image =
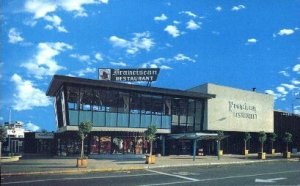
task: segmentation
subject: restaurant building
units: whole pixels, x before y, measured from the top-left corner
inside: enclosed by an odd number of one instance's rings
[[[149,125],[155,125],[157,129],[157,138],[154,143],[154,153],[163,155],[182,154],[192,154],[199,150],[205,154],[216,154],[216,140],[217,131],[223,131],[225,135],[221,143],[221,149],[226,153],[242,154],[244,147],[244,132],[249,132],[252,137],[248,142],[247,146],[251,153],[259,152],[260,146],[258,139],[258,132],[263,131],[269,134],[274,132],[279,136],[274,145],[278,153],[282,152],[284,145],[282,138],[285,132],[293,133],[293,141],[290,145],[291,149],[300,149],[300,134],[300,116],[279,111],[274,111],[274,96],[254,91],[242,90],[224,86],[208,83],[186,90],[180,90],[128,84],[106,80],[100,80],[54,75],[47,91],[48,96],[54,97],[54,102],[56,117],[57,132],[55,133],[53,145],[55,154],[65,156],[77,155],[80,151],[80,141],[77,134],[79,124],[84,121],[89,121],[93,123],[93,128],[85,143],[85,153],[90,154],[144,154],[149,152],[149,144],[143,135]],[[268,139],[264,145],[267,152],[270,145]]]
[[[52,80],[46,94],[55,98],[54,101],[58,132],[56,138],[57,154],[65,156],[79,154],[80,142],[77,133],[79,124],[84,121],[89,121],[93,123],[92,131],[86,141],[85,148],[86,153],[91,154],[113,154],[120,153],[143,154],[149,152],[149,145],[144,136],[145,131],[149,125],[155,125],[157,128],[157,139],[154,145],[154,152],[164,155],[171,154],[191,154],[191,149],[192,145],[189,137],[178,136],[172,137],[173,134],[193,134],[197,136],[201,135],[206,129],[204,127],[207,101],[215,97],[214,94],[196,92],[134,85],[104,80],[97,80],[55,75]]]

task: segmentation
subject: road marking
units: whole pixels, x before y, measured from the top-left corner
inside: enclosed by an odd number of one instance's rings
[[[184,176],[177,175],[175,174],[171,174],[163,172],[151,170],[147,170],[147,171],[163,175],[167,175],[168,176],[180,178],[185,179],[191,181],[200,181],[197,179],[191,178]]]
[[[286,173],[300,173],[300,171],[296,170],[298,171],[285,171],[279,172],[265,173],[259,174],[245,175],[231,176],[216,178],[217,177],[212,178],[202,179],[195,181],[189,180],[191,181],[174,182],[162,183],[152,184],[142,185],[145,186],[153,186],[168,185],[181,184],[195,182],[199,182],[212,181],[228,179],[242,178],[247,177],[251,177],[267,175],[279,174]]]
[[[279,180],[283,180],[288,178],[272,178],[270,179],[255,179],[255,182],[266,183],[273,183]]]
[[[127,177],[137,177],[141,176],[156,175],[155,173],[147,173],[145,174],[126,175],[110,176],[89,177],[80,177],[82,178],[74,177],[57,178],[49,179],[31,180],[18,181],[8,182],[1,183],[1,185],[17,184],[28,183],[42,182],[53,181],[61,181],[78,180],[96,179],[114,178]]]

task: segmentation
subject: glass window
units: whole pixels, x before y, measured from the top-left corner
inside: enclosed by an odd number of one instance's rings
[[[68,109],[74,110],[78,110],[79,93],[79,89],[78,87],[74,87],[68,86],[67,89],[67,94],[66,92],[67,97]]]
[[[141,116],[140,115],[141,108],[140,95],[136,93],[131,93],[130,98],[130,127],[134,127],[135,128],[140,127]]]
[[[80,91],[80,108],[81,110],[90,111],[92,107],[93,98],[93,96],[94,98],[92,89],[86,88],[81,88]]]
[[[163,111],[163,103],[162,96],[152,96],[152,101],[151,99],[152,105],[152,109],[151,107],[152,115],[162,115]]]
[[[195,100],[191,99],[189,99],[188,102],[188,109],[187,124],[187,131],[190,132],[194,131],[194,126],[195,110]]]
[[[141,99],[140,97],[141,103],[141,113],[143,114],[147,114],[151,115],[151,105],[152,107],[151,100],[151,95],[141,94]]]
[[[118,109],[118,99],[119,95],[117,91],[113,90],[108,90],[106,95],[106,99],[104,100],[104,104],[106,107],[106,111],[108,112],[112,112],[117,113]]]
[[[95,89],[94,92],[93,103],[92,110],[95,111],[100,111],[104,112],[105,110],[105,105],[103,103],[105,99],[105,93],[107,92],[99,89]]]
[[[203,108],[203,101],[196,101],[195,116],[195,131],[200,131],[201,129],[202,120],[203,114],[202,116]]]

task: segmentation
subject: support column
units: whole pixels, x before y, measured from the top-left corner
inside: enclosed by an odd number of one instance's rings
[[[166,136],[162,135],[162,156],[165,156],[165,137]]]
[[[196,152],[197,144],[197,139],[194,139],[193,142],[193,161],[195,161]]]

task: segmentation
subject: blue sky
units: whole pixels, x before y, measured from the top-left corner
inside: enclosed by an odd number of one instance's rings
[[[161,71],[157,81],[152,86],[180,89],[187,89],[208,82],[248,90],[256,87],[258,92],[273,94],[275,98],[275,109],[292,112],[292,104],[296,113],[300,113],[300,100],[294,99],[299,96],[300,84],[300,0],[294,0],[262,1],[258,0],[246,1],[156,1],[146,0],[140,1],[105,0],[1,0],[1,47],[0,78],[1,82],[0,123],[9,120],[9,109],[13,120],[23,121],[29,129],[46,129],[51,131],[55,130],[55,117],[52,98],[46,97],[45,93],[53,75],[57,74],[97,79],[97,68],[123,68],[160,67]]]

